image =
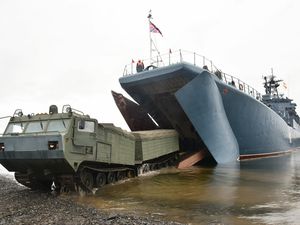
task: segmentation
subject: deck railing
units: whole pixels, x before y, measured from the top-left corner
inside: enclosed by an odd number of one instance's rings
[[[156,58],[142,60],[142,61],[146,68],[150,65],[154,67],[162,67],[174,64],[183,62],[187,62],[207,70],[211,73],[215,74],[218,78],[227,84],[231,85],[235,87],[241,91],[261,101],[261,94],[255,89],[238,78],[234,76],[227,74],[223,72],[214,65],[212,61],[204,56],[198,54],[194,52],[183,50],[176,50],[178,51],[171,52],[154,57]],[[130,64],[126,64],[123,72],[123,76],[128,76],[137,73],[135,67],[137,62],[133,60]]]

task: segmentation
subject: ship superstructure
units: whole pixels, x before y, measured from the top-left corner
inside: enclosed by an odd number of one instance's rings
[[[273,110],[286,121],[287,124],[292,127],[298,127],[299,123],[299,117],[296,111],[296,103],[292,103],[293,100],[288,98],[289,97],[284,97],[284,95],[279,93],[278,89],[281,85],[286,86],[286,84],[282,81],[284,80],[277,80],[273,73],[272,74],[272,75],[264,77],[264,83],[265,93],[262,97],[262,102],[272,109]]]

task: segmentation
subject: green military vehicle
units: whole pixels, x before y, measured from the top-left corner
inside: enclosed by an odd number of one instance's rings
[[[175,163],[179,151],[178,136],[174,130],[159,130],[128,132],[107,123],[98,123],[96,119],[91,118],[80,111],[73,109],[68,105],[64,106],[60,114],[56,106],[51,105],[48,113],[24,115],[21,110],[16,110],[14,114],[10,119],[4,133],[0,138],[0,163],[9,171],[14,171],[16,180],[20,183],[33,189],[48,188],[55,183],[56,188],[61,191],[79,190],[91,191],[96,188],[130,177],[136,176],[141,173],[167,166]]]

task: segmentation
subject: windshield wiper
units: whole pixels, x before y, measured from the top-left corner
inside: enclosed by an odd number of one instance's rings
[[[66,127],[64,120],[62,120],[62,122],[64,126],[65,129]]]

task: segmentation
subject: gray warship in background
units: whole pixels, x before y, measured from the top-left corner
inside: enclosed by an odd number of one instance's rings
[[[136,102],[130,100],[121,94],[113,92],[114,100],[131,130],[175,129],[179,135],[181,150],[192,153],[196,151],[199,155],[198,160],[209,159],[219,163],[226,163],[238,160],[282,154],[300,148],[300,140],[299,117],[296,112],[296,104],[291,102],[293,100],[278,94],[278,87],[283,83],[272,75],[264,78],[265,95],[263,95],[236,77],[224,73],[213,65],[212,61],[196,53],[178,50],[180,51],[160,56],[155,62],[144,60],[144,63],[151,65],[139,72],[135,72],[132,64],[126,65],[123,76],[119,80],[122,87]]]

